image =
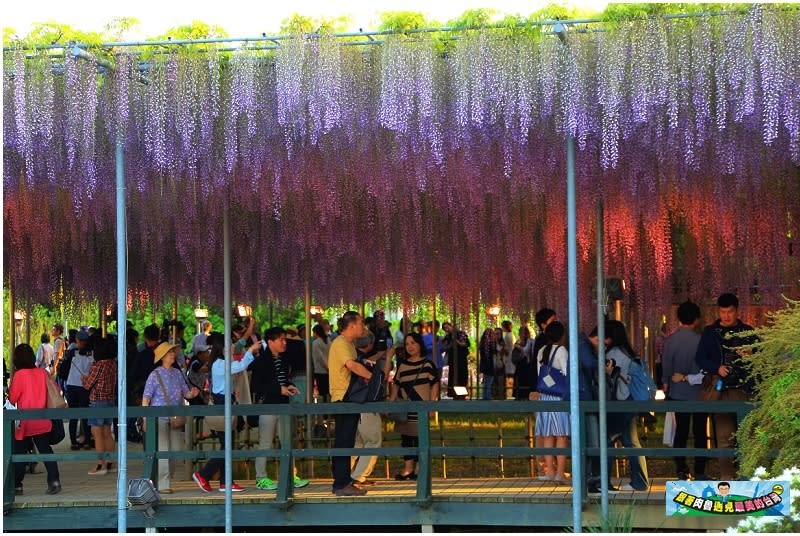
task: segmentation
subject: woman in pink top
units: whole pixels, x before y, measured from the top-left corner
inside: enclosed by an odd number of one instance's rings
[[[47,400],[47,381],[51,381],[47,372],[43,369],[37,368],[35,355],[31,346],[23,343],[14,348],[12,360],[14,371],[8,395],[9,401],[19,409],[45,409]],[[49,443],[49,434],[53,425],[49,419],[21,419],[15,433],[13,448],[14,454],[27,454],[26,438],[30,438],[40,454],[52,454],[53,451]],[[61,491],[60,477],[57,462],[47,460],[44,464],[46,468],[48,486],[46,494],[55,494]],[[22,485],[28,462],[17,462],[15,466],[15,493],[20,496],[23,492]]]

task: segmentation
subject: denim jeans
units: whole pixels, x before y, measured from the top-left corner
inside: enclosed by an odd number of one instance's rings
[[[638,415],[633,413],[615,413],[613,419],[609,413],[609,417],[609,440],[609,447],[613,446],[613,441],[618,435],[623,447],[628,448],[641,448],[641,444],[639,440],[637,425]],[[628,460],[630,465],[631,485],[635,490],[648,490],[649,484],[646,460],[645,456],[628,456]],[[609,468],[613,462],[613,458],[609,458]]]
[[[484,375],[483,389],[483,393],[482,400],[493,400],[492,393],[492,388],[494,381],[494,376],[490,375]]]

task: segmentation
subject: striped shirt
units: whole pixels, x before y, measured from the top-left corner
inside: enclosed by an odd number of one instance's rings
[[[288,386],[289,384],[288,377],[283,366],[281,355],[273,359],[273,364],[276,378],[280,386]]]

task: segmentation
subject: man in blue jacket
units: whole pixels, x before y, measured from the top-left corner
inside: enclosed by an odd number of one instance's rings
[[[579,372],[579,399],[589,401],[599,399],[597,386],[599,381],[597,356],[599,348],[598,328],[594,327],[588,336],[583,333],[579,333],[578,342]],[[600,493],[600,456],[588,456],[587,478],[586,480],[589,493]],[[599,418],[598,413],[586,413],[586,447],[591,448],[599,448],[600,444],[599,429]],[[607,336],[605,343],[606,345],[611,341]],[[616,491],[613,487],[609,485],[609,490]],[[605,370],[602,375],[605,377]]]
[[[755,336],[742,334],[754,328],[738,319],[738,298],[732,293],[722,293],[717,302],[719,317],[715,322],[705,328],[701,336],[695,356],[695,362],[706,374],[719,375],[721,379],[722,400],[747,400],[753,392],[754,383],[747,368],[743,362],[740,347],[751,344],[757,340]],[[716,445],[720,448],[735,448],[735,439],[738,425],[735,413],[712,413]],[[719,458],[720,480],[735,480],[736,470],[733,457]]]

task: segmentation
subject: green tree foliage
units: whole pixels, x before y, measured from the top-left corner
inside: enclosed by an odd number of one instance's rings
[[[75,29],[68,25],[51,21],[34,25],[30,33],[23,37],[18,36],[13,28],[4,28],[4,46],[19,46],[25,48],[34,48],[55,45],[67,46],[73,43],[79,43],[88,47],[96,47],[105,41],[107,36],[97,32],[85,32]]]
[[[568,8],[562,5],[551,3],[529,15],[528,21],[534,22],[538,21],[561,20],[573,19],[581,16],[585,16],[587,14],[579,12],[576,8]]]
[[[411,30],[417,30],[431,26],[422,13],[409,11],[394,11],[382,13],[380,16],[379,30],[384,31],[405,32]]]
[[[763,466],[772,474],[780,474],[783,469],[800,465],[800,301],[787,300],[786,308],[770,314],[768,326],[754,330],[761,340],[750,347],[753,353],[745,358],[757,380],[757,408],[748,414],[739,427],[738,436],[740,463],[740,473],[745,476],[751,476],[757,467]],[[770,454],[773,450],[777,452],[777,458],[770,460]]]
[[[229,36],[222,26],[215,25],[211,25],[202,21],[195,20],[189,24],[175,27],[168,29],[164,34],[147,39],[157,41],[170,39],[177,40],[206,39],[213,38],[224,38]]]
[[[459,17],[448,21],[447,26],[455,28],[481,28],[488,27],[493,25],[492,18],[497,13],[496,10],[490,9],[468,9],[462,13]]]
[[[140,22],[139,19],[132,17],[114,17],[110,22],[105,25],[104,30],[104,34],[109,37],[109,41],[116,41],[123,40],[127,32],[140,26]]]
[[[751,4],[735,3],[609,3],[600,17],[607,22],[627,20],[634,18],[674,14],[713,13],[713,12],[737,10],[747,10],[751,8]]]
[[[310,33],[331,34],[339,32],[343,32],[350,22],[350,18],[346,16],[341,16],[333,18],[329,18],[311,17],[298,14],[294,14],[281,22],[280,33],[285,34],[306,34]]]

